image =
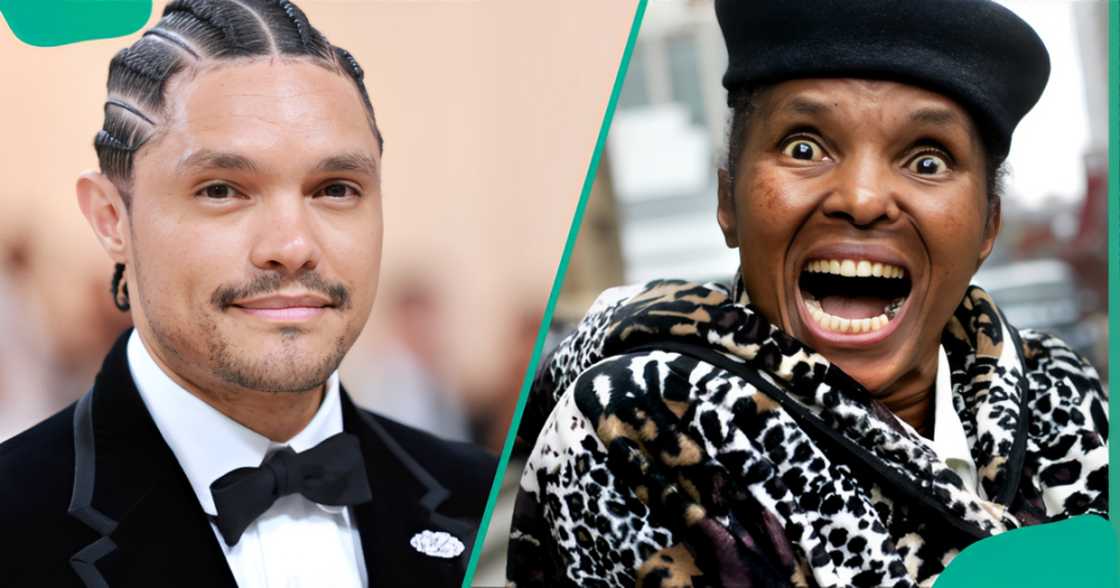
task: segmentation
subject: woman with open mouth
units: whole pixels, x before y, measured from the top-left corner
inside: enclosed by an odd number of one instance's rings
[[[604,292],[574,334],[563,341],[538,374],[521,429],[536,435],[515,510],[507,571],[515,585],[799,586],[928,586],[968,544],[1019,527],[1086,514],[1107,515],[1107,400],[1094,369],[1057,338],[1009,325],[988,295],[969,281],[992,249],[1000,226],[1000,179],[1014,128],[1040,97],[1051,67],[1045,46],[1028,24],[994,2],[808,2],[716,0],[716,13],[730,54],[724,84],[732,111],[727,166],[719,172],[718,223],[728,246],[739,250],[740,268],[729,286],[663,280]]]

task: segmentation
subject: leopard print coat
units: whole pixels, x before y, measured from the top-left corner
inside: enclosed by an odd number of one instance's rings
[[[962,548],[980,539],[1018,527],[1084,514],[1107,515],[1107,400],[1094,369],[1059,340],[1044,334],[1010,327],[984,291],[971,287],[943,333],[942,344],[950,360],[954,407],[962,421],[978,472],[982,498],[964,488],[962,481],[920,437],[829,361],[767,322],[743,295],[716,284],[658,281],[643,286],[608,290],[537,375],[520,433],[533,447],[520,482],[506,572],[515,586],[928,586]]]

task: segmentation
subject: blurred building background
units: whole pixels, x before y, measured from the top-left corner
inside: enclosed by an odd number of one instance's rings
[[[612,286],[661,278],[729,282],[738,265],[738,253],[726,247],[716,221],[716,169],[725,159],[729,111],[721,81],[727,58],[711,0],[651,0],[648,6],[553,319],[545,352],[571,330],[601,291]],[[1062,337],[1087,357],[1107,379],[1107,257],[1108,9],[1106,1],[1055,1],[1008,0],[1002,2],[1035,28],[1051,53],[1052,74],[1042,99],[1017,128],[1009,158],[1001,234],[995,250],[974,282],[988,290],[1015,326],[1039,328]],[[489,531],[477,585],[492,585],[503,577],[505,543],[522,457],[514,454]]]
[[[450,436],[474,439],[497,450],[504,438],[636,6],[636,0],[606,3],[580,0],[559,4],[496,0],[483,2],[308,0],[299,2],[316,26],[359,59],[386,143],[383,180],[385,237],[381,290],[368,326],[342,366],[343,380],[359,403]],[[97,167],[91,139],[100,127],[109,59],[139,35],[52,48],[28,47],[5,31],[0,32],[0,123],[6,139],[0,142],[0,327],[0,441],[67,405],[88,389],[104,355],[129,320],[112,306],[109,291],[112,264],[78,210],[73,186],[79,172]],[[157,20],[165,2],[157,1],[149,26]]]

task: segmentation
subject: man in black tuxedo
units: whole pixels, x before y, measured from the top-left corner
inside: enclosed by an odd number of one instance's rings
[[[111,61],[104,123],[95,140],[101,171],[82,174],[77,186],[79,205],[117,267],[112,294],[120,309],[130,311],[135,327],[116,342],[89,392],[75,404],[0,446],[0,586],[433,586],[460,584],[497,464],[490,455],[469,445],[449,442],[356,408],[338,381],[337,367],[367,321],[378,281],[381,240],[381,137],[358,63],[349,53],[332,45],[286,0],[180,0],[169,4],[160,23]]]

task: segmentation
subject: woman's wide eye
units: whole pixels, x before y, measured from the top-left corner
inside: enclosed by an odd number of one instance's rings
[[[820,145],[813,141],[804,138],[791,141],[783,148],[783,153],[795,159],[810,161],[818,161],[824,158],[824,152]]]
[[[237,193],[233,187],[227,184],[211,184],[203,188],[196,194],[211,199],[220,200],[234,197]]]
[[[936,175],[945,171],[948,167],[946,160],[940,156],[932,154],[923,154],[913,159],[907,167],[915,173],[922,175]]]

